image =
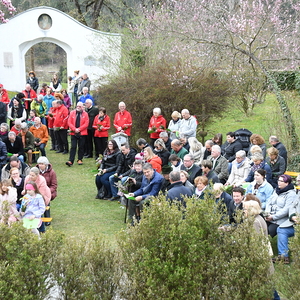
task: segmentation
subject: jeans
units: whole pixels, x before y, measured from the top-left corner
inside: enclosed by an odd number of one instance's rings
[[[109,178],[110,185],[112,194],[113,197],[117,197],[118,189],[115,185],[116,182],[120,180],[119,178],[114,176],[115,175],[111,175]],[[123,184],[126,180],[128,177],[128,176],[121,178],[121,183]]]
[[[115,173],[113,172],[108,172],[102,175],[97,175],[95,181],[98,191],[102,186],[103,184],[105,187],[109,198],[110,196],[111,198],[111,194],[112,196],[111,188],[109,180],[109,177]]]
[[[277,240],[278,254],[283,256],[288,257],[288,239],[289,237],[293,237],[294,235],[295,229],[294,231],[294,226],[289,226],[291,227],[284,227],[282,228],[278,227],[277,230]]]

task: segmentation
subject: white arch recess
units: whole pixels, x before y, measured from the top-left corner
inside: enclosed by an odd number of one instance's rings
[[[24,89],[26,81],[25,66],[25,53],[33,46],[41,42],[49,42],[54,43],[61,47],[67,54],[67,69],[68,75],[72,75],[74,70],[80,70],[80,74],[87,73],[92,83],[104,77],[112,72],[117,72],[121,56],[121,35],[112,33],[106,33],[92,29],[80,23],[66,14],[56,9],[48,7],[40,6],[26,11],[15,16],[7,23],[0,25],[0,35],[1,39],[0,54],[0,81],[6,90],[21,91]]]

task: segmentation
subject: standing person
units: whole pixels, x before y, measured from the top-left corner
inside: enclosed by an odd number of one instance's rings
[[[46,96],[46,91],[48,88],[51,88],[45,83],[44,84],[43,82],[42,87],[40,90],[40,94],[43,94],[41,95]],[[52,95],[52,93],[51,89],[50,89],[51,93]]]
[[[42,156],[46,156],[46,153],[45,148],[47,144],[47,142],[49,138],[48,130],[46,126],[41,123],[41,119],[38,117],[37,116],[34,120],[34,125],[30,127],[30,131],[33,135],[35,139],[34,145],[36,146],[34,147],[39,147],[39,149],[41,152]]]
[[[40,175],[44,177],[46,181],[46,183],[49,188],[51,192],[51,200],[48,205],[50,206],[51,201],[55,199],[57,195],[57,177],[55,172],[52,167],[52,166],[46,156],[41,156],[37,161],[37,166],[40,172]],[[50,218],[50,208],[45,211],[44,216],[44,217],[49,218]],[[48,222],[45,222],[45,226],[48,226],[52,223]]]
[[[6,104],[7,105],[8,105],[10,101],[9,98],[7,90],[3,88],[3,84],[0,84],[0,101]]]
[[[71,101],[71,105],[73,105],[73,97],[75,85],[75,83],[76,85],[75,80],[73,80],[72,76],[69,76],[68,79],[68,83],[67,92],[69,97]]]
[[[55,73],[52,78],[50,83],[50,87],[52,90],[52,91],[56,93],[60,93],[60,92],[62,88],[61,84],[61,80],[59,79],[58,74]]]
[[[84,106],[82,102],[78,102],[75,110],[71,112],[68,120],[68,124],[70,129],[71,141],[71,147],[69,159],[66,163],[67,166],[71,167],[74,163],[76,153],[76,149],[78,146],[78,158],[77,162],[79,166],[83,164],[82,160],[84,155],[84,144],[86,140],[87,133],[87,129],[89,124],[89,120],[88,113],[84,111]]]
[[[52,145],[51,146],[50,151],[58,150],[58,147],[56,137],[53,126],[54,122],[55,111],[57,106],[57,102],[55,99],[52,103],[52,106],[48,112],[47,116],[46,116],[48,127],[48,129],[51,140]]]
[[[100,153],[102,156],[105,150],[107,146],[108,136],[108,131],[110,128],[110,117],[106,114],[106,110],[104,107],[100,107],[99,110],[99,114],[95,116],[92,127],[95,129],[94,137],[95,137],[96,158],[98,158]]]
[[[31,110],[35,110],[37,117],[39,117],[41,120],[42,124],[46,125],[46,121],[45,116],[48,108],[47,107],[46,103],[45,103],[43,95],[39,94],[41,95],[38,95],[37,99],[33,100],[31,103],[30,108]]]
[[[159,108],[154,108],[153,111],[153,115],[150,120],[149,122],[148,129],[148,133],[150,133],[151,145],[152,149],[154,147],[154,143],[159,137],[160,132],[162,132],[166,130],[166,122],[165,118],[161,115],[161,109]]]
[[[62,100],[57,100],[56,103],[55,113],[53,125],[54,132],[56,136],[57,145],[58,149],[55,153],[61,153],[66,154],[69,152],[69,148],[67,136],[68,124],[69,111],[68,110],[64,105]]]
[[[178,136],[176,135],[179,131],[179,130],[181,123],[181,114],[177,111],[173,111],[172,115],[171,113],[172,120],[170,120],[168,127],[169,130],[171,130],[170,134],[170,138],[171,140],[179,138],[179,133]]]
[[[89,119],[89,123],[87,131],[89,131],[88,132],[85,145],[84,156],[86,158],[92,158],[93,156],[93,146],[94,142],[95,128],[93,128],[93,123],[95,118],[98,114],[99,113],[99,109],[97,107],[93,106],[93,103],[91,99],[87,99],[85,103],[85,109],[88,114]]]
[[[61,93],[63,96],[64,105],[66,106],[69,111],[72,104],[71,100],[68,94],[66,89],[63,89],[62,88]]]
[[[91,82],[87,74],[83,74],[80,82],[78,86],[78,90],[77,93],[79,96],[83,94],[83,88],[86,87],[88,88],[88,93],[90,90]]]
[[[93,96],[89,94],[89,90],[88,87],[83,87],[82,91],[82,95],[79,99],[80,102],[85,103],[87,99],[93,100],[92,101],[93,106],[95,102],[93,97],[91,97]]]
[[[79,73],[80,71],[79,70],[75,70],[74,73],[74,77],[73,75],[72,79],[74,82],[75,83],[74,88],[74,99],[76,105],[78,101],[78,94],[79,78],[80,78]]]
[[[184,108],[181,112],[182,118],[179,130],[179,137],[182,133],[187,139],[191,137],[196,137],[197,121],[195,117],[190,115],[190,114],[189,110],[185,109]]]
[[[48,88],[46,90],[46,95],[44,97],[44,99],[43,99],[46,104],[47,108],[46,113],[47,116],[49,112],[49,111],[52,106],[52,104],[55,99],[53,95],[51,94],[51,90],[52,89]]]
[[[31,231],[39,236],[39,232],[38,229],[41,225],[42,224],[41,219],[41,217],[45,210],[45,205],[44,200],[38,189],[36,184],[33,182],[28,182],[25,187],[26,194],[24,195],[24,199],[22,202],[21,210],[25,209],[23,210],[25,211],[20,214],[23,214],[23,219],[27,218],[30,220],[37,219],[35,218],[40,219],[40,221],[37,227],[38,228],[33,228]]]
[[[26,83],[29,84],[30,84],[31,88],[37,93],[38,88],[39,86],[39,82],[34,71],[30,71],[29,74],[29,76]]]
[[[129,138],[131,134],[132,121],[132,117],[130,113],[126,110],[126,106],[124,102],[120,102],[119,105],[119,112],[116,113],[114,119],[114,126],[116,130],[116,133],[122,132],[126,134]]]
[[[25,95],[24,101],[24,105],[26,112],[27,115],[29,115],[30,107],[31,102],[38,97],[35,91],[31,88],[30,84],[26,84],[25,88],[26,89],[21,92]]]
[[[13,106],[9,108],[7,117],[10,121],[10,127],[11,129],[14,125],[16,119],[19,119],[21,122],[26,120],[27,116],[26,110],[25,109],[22,104],[21,99],[20,99],[16,97],[13,100]]]

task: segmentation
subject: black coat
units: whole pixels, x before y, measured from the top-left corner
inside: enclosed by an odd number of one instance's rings
[[[239,139],[236,139],[234,142],[225,144],[224,149],[224,154],[223,156],[230,162],[231,162],[236,159],[235,155],[239,150],[243,150],[243,146]]]
[[[30,84],[31,87],[36,93],[39,86],[39,83],[38,78],[34,77],[33,77],[31,81],[30,78],[28,78],[26,83],[29,84]]]
[[[193,184],[194,184],[194,180],[197,176],[201,176],[202,174],[202,170],[199,165],[194,164],[191,169],[187,170],[187,168],[183,165],[181,165],[181,170],[182,170],[186,171],[189,175],[188,180]]]
[[[2,123],[6,123],[7,119],[7,108],[6,104],[0,101],[0,124]]]
[[[86,109],[87,114],[88,112],[89,119],[89,123],[88,128],[89,130],[93,129],[93,123],[95,118],[99,113],[99,109],[97,107],[93,106],[90,107],[92,108]]]
[[[167,150],[160,151],[154,150],[154,153],[160,157],[162,161],[162,166],[168,165],[169,161],[170,152]]]
[[[135,155],[137,154],[137,150],[133,148],[131,148],[129,153],[126,155],[125,155],[122,153],[120,158],[118,166],[116,170],[116,172],[119,176],[120,175],[126,172],[131,169],[132,166],[134,161],[135,161]]]
[[[286,167],[287,165],[287,151],[285,146],[280,142],[276,143],[278,144],[272,145],[279,151],[279,155],[284,158]]]
[[[21,155],[24,155],[24,149],[22,141],[22,138],[18,136],[16,136],[16,140],[15,141],[13,144],[13,146],[7,137],[4,141],[4,142],[6,146],[8,154],[9,153]]]
[[[107,150],[105,150],[101,164],[100,169],[106,169],[106,171],[107,173],[116,171],[117,167],[118,167],[121,156],[122,153],[117,149],[116,152],[115,152],[111,154],[107,154]]]

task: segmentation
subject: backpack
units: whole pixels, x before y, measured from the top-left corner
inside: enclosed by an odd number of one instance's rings
[[[250,145],[250,138],[252,134],[252,132],[247,129],[243,128],[242,128],[238,130],[234,131],[236,139],[239,139],[241,141],[243,148],[244,152],[245,150],[247,154],[248,153]]]

